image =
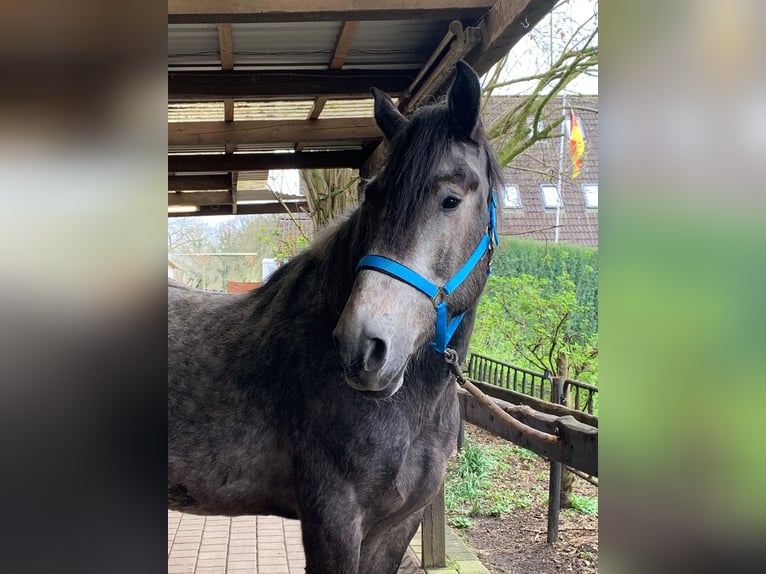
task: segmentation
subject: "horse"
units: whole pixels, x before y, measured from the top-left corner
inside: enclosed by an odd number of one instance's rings
[[[499,167],[480,121],[480,80],[468,65],[459,61],[447,98],[403,116],[386,94],[372,87],[375,120],[389,146],[388,161],[377,176],[366,182],[361,205],[277,271],[259,289],[240,295],[206,293],[170,282],[168,300],[168,508],[195,514],[241,515],[270,514],[300,519],[308,574],[392,574],[397,571],[427,505],[439,490],[461,426],[456,387],[443,354],[451,352],[464,359],[479,299],[488,275],[493,243],[495,193],[500,181]]]

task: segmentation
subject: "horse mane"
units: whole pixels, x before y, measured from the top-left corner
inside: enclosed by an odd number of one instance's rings
[[[342,312],[355,279],[357,262],[367,251],[372,238],[374,217],[387,217],[385,206],[397,212],[390,241],[407,241],[416,235],[411,231],[428,198],[437,166],[452,144],[458,140],[450,126],[446,100],[440,103],[419,108],[413,113],[409,122],[394,138],[389,149],[387,161],[379,174],[365,183],[365,201],[349,214],[324,230],[311,246],[276,271],[265,284],[250,294],[255,304],[254,313],[262,313],[270,306],[282,302],[287,305],[297,298],[299,289],[310,273],[315,274],[317,283],[314,287],[329,299],[328,310],[337,316]],[[472,140],[463,140],[467,143],[480,146],[486,154],[490,196],[502,185],[501,170],[479,119]]]

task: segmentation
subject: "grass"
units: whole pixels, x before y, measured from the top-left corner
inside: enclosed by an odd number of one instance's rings
[[[534,504],[547,505],[548,498],[547,489],[537,486],[518,491],[509,481],[507,471],[513,468],[530,468],[540,456],[528,450],[515,445],[501,445],[497,446],[473,445],[468,438],[465,446],[450,463],[445,480],[445,503],[450,525],[463,529],[473,526],[472,516],[489,516],[503,518],[518,509],[527,508]],[[573,493],[571,508],[564,511],[566,513],[579,513],[594,516],[598,515],[598,499]],[[534,474],[536,479],[547,482],[548,474],[544,472]]]
[[[573,493],[571,508],[574,510],[583,514],[592,515],[598,515],[598,499],[579,495]]]
[[[473,525],[470,516],[485,515],[500,517],[507,515],[517,509],[527,508],[535,501],[532,494],[525,492],[516,492],[507,482],[506,472],[514,466],[526,466],[538,456],[525,449],[510,445],[488,446],[471,444],[468,440],[466,445],[450,464],[445,481],[445,504],[447,512],[451,515],[450,524],[458,528],[468,528]]]
[[[459,515],[454,517],[449,520],[450,525],[457,528],[462,529],[466,529],[472,527],[474,524],[472,520],[468,517],[463,515]]]

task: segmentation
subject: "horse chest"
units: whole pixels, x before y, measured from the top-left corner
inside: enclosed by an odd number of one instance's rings
[[[398,521],[403,516],[425,506],[439,488],[449,459],[455,447],[459,420],[457,409],[447,408],[444,414],[419,425],[408,425],[411,433],[402,435],[398,443],[379,444],[377,450],[370,448],[370,453],[375,453],[365,465],[373,471],[366,471],[358,489],[361,505],[368,509],[368,516],[372,522],[382,524]]]

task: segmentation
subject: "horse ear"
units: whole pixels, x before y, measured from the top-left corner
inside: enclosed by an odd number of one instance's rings
[[[407,123],[407,119],[401,114],[389,96],[382,91],[374,87],[370,89],[374,98],[374,114],[376,122],[387,140],[390,141],[399,130]]]
[[[456,72],[454,81],[450,90],[448,101],[450,116],[450,123],[455,134],[460,137],[473,139],[473,134],[478,122],[480,107],[481,88],[478,76],[469,65],[462,61],[458,61],[456,65]]]

